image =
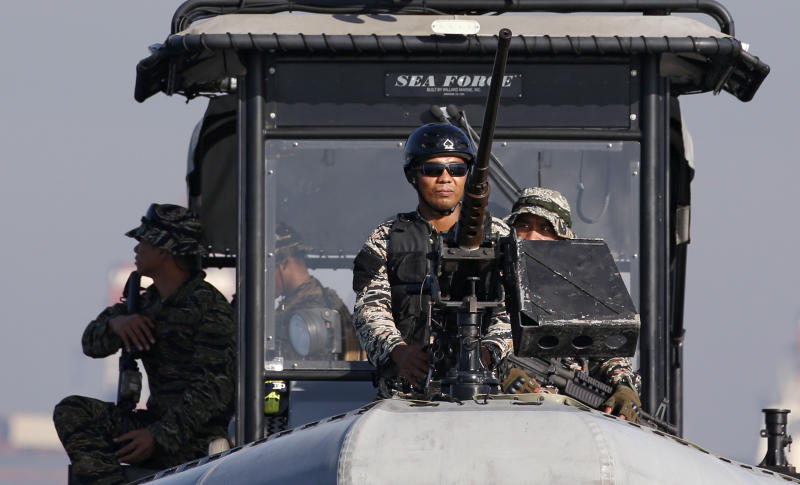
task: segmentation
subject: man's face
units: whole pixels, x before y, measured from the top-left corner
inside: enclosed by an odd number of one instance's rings
[[[518,238],[524,240],[556,240],[560,239],[556,233],[551,223],[546,219],[540,216],[532,214],[522,214],[516,217],[513,225],[516,230]]]
[[[156,271],[164,264],[164,258],[168,257],[168,253],[164,250],[156,247],[146,241],[142,240],[134,247],[135,256],[135,263],[137,270],[141,275],[148,276],[153,276]]]
[[[449,156],[433,157],[416,168],[416,185],[421,199],[432,208],[438,211],[449,211],[462,200],[466,178],[466,173],[459,176],[452,176],[449,170],[443,170],[437,175],[442,166],[454,165],[453,170],[463,169],[464,160],[458,157]]]
[[[275,291],[274,296],[276,299],[283,296],[284,290],[284,283],[283,268],[285,265],[285,260],[279,256],[276,262],[275,267]]]

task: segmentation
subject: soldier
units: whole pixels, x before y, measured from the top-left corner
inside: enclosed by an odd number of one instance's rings
[[[431,357],[422,348],[430,343],[425,315],[428,296],[409,292],[408,286],[423,283],[428,273],[429,257],[436,234],[452,232],[458,220],[467,174],[475,154],[469,139],[459,128],[446,124],[427,124],[414,131],[406,141],[404,170],[406,178],[418,193],[418,206],[415,212],[402,213],[378,226],[369,237],[354,261],[353,287],[357,294],[353,325],[370,362],[377,367],[381,376],[379,396],[386,397],[393,391],[408,391],[407,383],[421,387],[431,367]],[[486,322],[487,330],[481,351],[484,365],[497,364],[511,349],[510,321],[506,312],[500,312]],[[487,232],[509,235],[509,229],[501,220],[487,217]],[[396,376],[402,377],[406,382],[396,380]]]
[[[287,320],[294,311],[309,308],[326,308],[338,310],[341,320],[341,326],[344,336],[345,360],[363,360],[362,351],[351,325],[351,315],[347,308],[335,291],[322,285],[319,280],[310,275],[306,263],[306,254],[310,248],[304,245],[297,233],[286,224],[279,224],[276,231],[275,295],[282,298],[277,309],[276,319],[279,327],[285,331],[288,324]]]
[[[515,228],[518,239],[533,240],[555,240],[576,238],[571,228],[571,210],[567,200],[559,191],[538,187],[525,188],[512,208],[512,213],[505,218],[506,223]],[[563,359],[564,364],[575,370],[588,370],[590,375],[614,386],[615,392],[604,404],[603,410],[635,422],[639,421],[637,410],[641,403],[638,395],[641,383],[641,377],[634,372],[630,358],[613,358],[603,362],[591,360],[587,362],[581,362],[576,359]],[[522,375],[525,382],[523,388],[527,391],[538,391],[538,383],[519,369],[512,371],[506,365],[502,388],[507,391]]]
[[[512,213],[504,219],[508,224],[516,229],[517,237],[524,240],[547,240],[570,239],[575,238],[571,228],[571,216],[569,204],[564,196],[555,190],[538,187],[532,187],[524,189],[512,208]]]
[[[69,396],[55,407],[53,418],[58,434],[71,460],[73,472],[81,483],[111,484],[128,483],[120,463],[135,464],[143,468],[162,469],[206,455],[210,441],[217,437],[225,436],[228,423],[233,414],[235,379],[235,326],[231,306],[222,294],[204,279],[205,273],[200,270],[200,257],[206,253],[200,242],[202,233],[200,222],[183,207],[167,204],[152,204],[138,227],[125,234],[139,241],[134,249],[136,267],[140,274],[151,277],[154,283],[141,295],[137,314],[126,314],[126,304],[120,303],[107,308],[87,326],[81,341],[85,355],[96,358],[112,355],[122,347],[129,351],[138,350],[148,376],[150,392],[146,410],[126,411],[112,403],[81,396]]]

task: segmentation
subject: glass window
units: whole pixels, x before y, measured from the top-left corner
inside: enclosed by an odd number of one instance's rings
[[[287,224],[302,240],[305,251],[305,263],[311,275],[340,298],[347,310],[339,310],[338,321],[327,321],[317,310],[287,314],[285,306],[293,307],[290,295],[278,300],[274,320],[275,349],[268,352],[267,358],[278,359],[275,367],[290,365],[295,368],[335,368],[334,361],[351,361],[364,359],[349,319],[355,300],[352,284],[353,259],[376,226],[400,212],[414,210],[416,203],[415,192],[405,180],[402,169],[403,145],[395,141],[347,141],[313,140],[290,141],[274,140],[266,143],[268,178],[268,215],[275,224]],[[281,284],[276,282],[276,294]],[[268,322],[267,334],[271,335]]]
[[[402,171],[403,145],[402,140],[271,140],[266,143],[268,216],[275,224],[287,224],[299,235],[306,247],[305,262],[311,275],[338,295],[351,312],[355,297],[351,286],[353,258],[376,226],[399,212],[414,211],[417,202],[414,190],[406,181]],[[519,187],[540,185],[558,190],[566,196],[572,208],[573,229],[577,237],[605,238],[637,305],[639,219],[638,142],[534,141],[499,141],[494,142],[493,151]],[[287,302],[286,297],[277,300],[278,312],[267,321],[277,321],[275,350],[268,352],[268,359],[279,358],[295,367],[324,367],[332,362],[358,359],[348,341],[349,320],[339,325],[325,320],[325,315],[305,313],[294,318],[283,314],[280,305]],[[489,211],[497,218],[509,214],[513,201],[500,187],[493,184]]]
[[[639,222],[639,178],[638,174],[640,146],[637,142],[536,141],[496,141],[493,145],[493,152],[509,174],[520,187],[540,186],[557,190],[566,197],[571,207],[572,228],[577,238],[602,238],[607,243],[638,309],[638,283],[632,284],[638,280]],[[494,215],[504,216],[510,212],[513,201],[497,187],[493,187],[490,197],[490,208]]]

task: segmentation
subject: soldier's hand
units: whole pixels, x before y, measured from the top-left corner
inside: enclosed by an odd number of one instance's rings
[[[410,345],[403,343],[396,346],[390,354],[391,358],[397,366],[399,374],[411,383],[417,386],[421,387],[426,379],[431,363],[431,357],[417,345]]]
[[[508,375],[501,381],[501,388],[502,392],[507,394],[530,393],[537,393],[542,391],[541,387],[534,377],[530,376],[524,371],[515,367],[511,367],[508,371]]]
[[[635,423],[640,423],[640,418],[637,411],[641,406],[641,402],[639,397],[635,390],[625,385],[618,385],[614,393],[608,398],[604,404],[604,412],[619,416],[619,417]]]
[[[484,367],[488,369],[491,367],[492,361],[491,352],[486,345],[481,345],[480,350],[481,361]]]
[[[142,463],[151,456],[155,447],[155,441],[150,431],[145,428],[141,428],[126,433],[114,439],[114,442],[121,442],[130,441],[115,454],[120,462],[132,464]]]
[[[112,318],[108,324],[111,330],[122,339],[124,348],[130,352],[133,345],[140,350],[149,350],[151,344],[155,343],[152,330],[155,326],[153,322],[147,317],[137,314],[122,315]]]

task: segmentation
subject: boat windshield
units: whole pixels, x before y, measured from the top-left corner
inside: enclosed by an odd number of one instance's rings
[[[348,311],[352,311],[355,295],[352,289],[352,261],[375,226],[401,212],[414,211],[417,203],[416,193],[406,181],[402,171],[403,140],[268,140],[266,144],[267,172],[267,209],[268,229],[285,223],[298,234],[307,248],[306,261],[311,275],[338,294]],[[496,140],[492,151],[518,187],[540,186],[559,190],[568,200],[572,209],[573,229],[577,237],[605,239],[638,308],[639,143],[630,141],[542,141]],[[360,361],[361,355],[347,335],[350,330],[349,320],[340,328],[322,316],[305,313],[292,320],[284,318],[276,325],[275,314],[267,316],[267,366],[277,370],[287,365],[297,368],[330,368],[333,362]],[[488,211],[495,217],[505,217],[510,211],[514,197],[513,187],[502,187],[493,183]]]

